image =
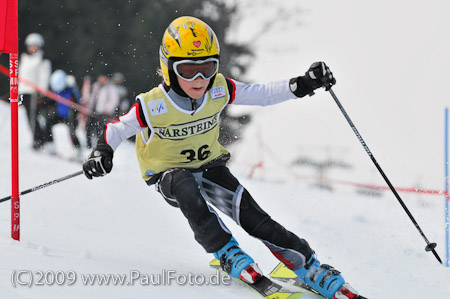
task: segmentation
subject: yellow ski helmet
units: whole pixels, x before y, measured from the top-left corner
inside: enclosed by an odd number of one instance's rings
[[[200,60],[211,57],[219,59],[220,53],[220,49],[218,40],[213,30],[203,21],[194,17],[187,16],[183,16],[172,21],[165,31],[160,48],[160,65],[164,81],[166,85],[177,89],[178,85],[173,68],[173,62],[187,59],[192,60]],[[214,82],[215,76],[211,78],[210,87]]]

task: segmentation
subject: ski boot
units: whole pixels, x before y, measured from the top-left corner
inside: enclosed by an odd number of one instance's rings
[[[254,261],[250,256],[241,250],[238,243],[233,236],[230,241],[222,248],[214,253],[215,258],[218,259],[223,270],[228,273],[231,277],[238,278],[242,280],[247,283],[251,284],[255,282],[261,277],[263,276],[262,272]]]
[[[327,298],[334,299],[343,299],[341,298],[349,299],[347,298],[353,299],[358,297],[345,297],[344,295],[346,292],[340,289],[345,285],[345,281],[340,272],[328,265],[324,264],[320,264],[316,257],[314,252],[311,257],[304,267],[300,269],[293,271],[300,279],[322,295]],[[358,296],[356,292],[356,296]]]

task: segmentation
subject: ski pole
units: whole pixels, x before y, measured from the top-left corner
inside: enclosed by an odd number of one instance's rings
[[[385,181],[413,223],[427,244],[425,248],[426,252],[431,251],[439,262],[442,264],[442,262],[439,256],[435,250],[435,247],[438,245],[435,243],[430,243],[422,230],[419,225],[414,218],[394,187],[389,180],[380,166],[372,153],[358,131],[350,118],[341,104],[330,85],[327,89],[328,90],[343,114],[358,139],[371,159],[374,164]]]
[[[26,190],[19,193],[19,197],[20,196],[39,190],[48,187],[79,175],[83,173],[83,171],[82,170],[72,174],[56,179],[51,181],[32,188]],[[0,201],[1,202],[7,201],[11,199],[11,196],[6,196],[8,197],[1,198]]]

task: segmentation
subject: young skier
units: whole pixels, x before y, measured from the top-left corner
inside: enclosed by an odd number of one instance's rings
[[[230,157],[229,152],[218,142],[220,113],[227,104],[248,105],[272,105],[294,98],[313,94],[315,89],[332,85],[336,82],[329,68],[322,62],[314,63],[304,75],[287,80],[265,84],[246,84],[225,77],[218,72],[220,55],[219,43],[213,30],[205,23],[197,18],[185,16],[175,19],[165,31],[160,49],[160,65],[164,83],[147,92],[137,96],[137,103],[116,123],[108,123],[96,146],[83,165],[84,174],[89,178],[103,176],[111,171],[114,152],[123,140],[136,134],[136,151],[143,179],[149,186],[155,184],[157,190],[169,204],[179,208],[188,221],[197,241],[208,253],[212,253],[221,263],[222,268],[232,276],[250,283],[255,282],[262,273],[251,257],[242,250],[230,231],[225,226],[211,205],[228,215],[249,234],[261,240],[273,253],[276,257],[297,274],[299,278],[327,298],[358,298],[358,293],[349,286],[339,272],[330,266],[321,264],[307,242],[286,229],[261,209],[249,193],[230,172],[226,165]]]

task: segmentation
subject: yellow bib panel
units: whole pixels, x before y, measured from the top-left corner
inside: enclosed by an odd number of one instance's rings
[[[136,136],[136,151],[143,179],[148,180],[154,175],[172,168],[183,168],[196,169],[228,152],[218,141],[219,135],[219,116],[224,107],[228,104],[229,96],[226,80],[222,74],[218,74],[212,88],[207,92],[201,106],[194,112],[185,110],[176,105],[161,85],[146,93],[140,94],[138,97],[149,127]]]

